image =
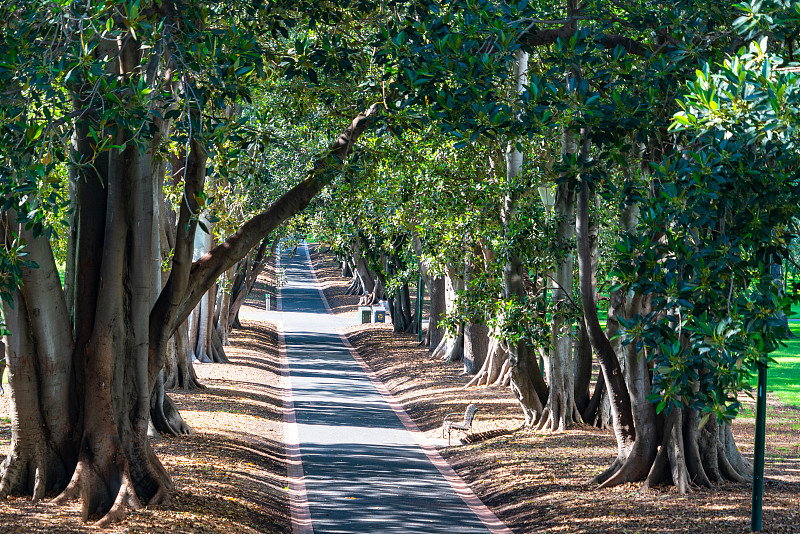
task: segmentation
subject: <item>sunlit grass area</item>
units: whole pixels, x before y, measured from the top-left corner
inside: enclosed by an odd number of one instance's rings
[[[777,361],[768,371],[767,378],[767,390],[776,394],[781,401],[787,404],[800,407],[800,322],[792,321],[790,327],[795,337],[789,340],[786,346],[781,348],[772,355]]]

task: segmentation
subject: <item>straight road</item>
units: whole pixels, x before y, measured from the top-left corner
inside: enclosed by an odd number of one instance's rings
[[[292,258],[286,251],[280,259],[288,278],[281,291],[283,333],[290,384],[288,406],[293,415],[289,420],[287,434],[295,444],[288,444],[295,533],[415,533],[434,534],[511,533],[481,502],[430,446],[420,446],[414,426],[405,414],[370,377],[356,360],[337,332],[339,328],[353,324],[354,319],[337,317],[328,313],[310,265],[307,249],[301,246]]]

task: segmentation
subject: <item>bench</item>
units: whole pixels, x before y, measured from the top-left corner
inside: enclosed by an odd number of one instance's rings
[[[463,416],[463,420],[459,421],[455,420],[447,420],[451,417],[460,415],[460,413],[451,413],[446,415],[443,421],[442,430],[442,438],[444,437],[444,433],[447,432],[448,440],[448,446],[450,446],[451,434],[453,430],[466,432],[470,430],[476,413],[479,408],[474,404],[469,404],[466,409]]]

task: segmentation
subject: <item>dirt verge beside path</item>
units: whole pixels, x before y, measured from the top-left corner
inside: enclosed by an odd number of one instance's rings
[[[235,329],[231,337],[231,346],[225,349],[232,364],[197,364],[195,370],[206,389],[187,392],[170,391],[186,421],[194,431],[192,435],[178,438],[161,437],[152,444],[173,479],[176,489],[169,505],[152,507],[132,512],[120,523],[102,531],[80,521],[80,505],[56,506],[48,502],[32,503],[26,498],[13,498],[0,502],[0,533],[24,533],[29,534],[94,532],[115,533],[212,533],[227,534],[290,533],[285,459],[284,455],[280,371],[276,328],[272,323],[243,320],[241,329]],[[7,454],[11,436],[7,393],[0,398],[0,454]]]
[[[474,425],[475,431],[495,436],[473,444],[445,447],[439,451],[484,502],[515,532],[612,533],[738,533],[749,532],[751,489],[747,484],[726,484],[710,490],[696,490],[682,497],[670,487],[661,487],[641,496],[636,483],[599,491],[586,482],[609,465],[617,452],[612,434],[582,425],[561,434],[537,433],[527,430],[506,434],[523,421],[516,402],[506,388],[462,389],[468,380],[458,365],[429,360],[427,349],[418,347],[415,336],[393,334],[390,325],[355,325],[345,332],[353,345],[428,437],[440,440],[438,430],[445,413],[462,412],[470,401],[481,406]],[[780,405],[776,399],[769,398],[766,481],[764,501],[764,532],[800,532],[800,410]],[[321,254],[311,254],[321,283],[341,314],[356,306],[358,298],[341,294],[349,281],[342,279],[336,261]],[[752,455],[754,421],[752,403],[746,403],[746,410],[733,426],[738,444],[745,454]]]

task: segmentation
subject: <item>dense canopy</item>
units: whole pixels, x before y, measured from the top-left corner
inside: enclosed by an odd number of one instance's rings
[[[195,387],[190,359],[224,361],[224,342],[268,252],[280,240],[311,234],[334,248],[366,305],[387,298],[397,331],[414,331],[422,322],[409,293],[418,279],[428,288],[431,302],[426,340],[436,357],[462,362],[476,385],[509,385],[530,427],[562,432],[578,421],[614,429],[619,455],[596,484],[673,482],[681,491],[750,476],[730,432],[751,374],[789,336],[784,275],[793,260],[800,195],[800,65],[797,61],[800,1],[778,0],[736,4],[693,0],[440,1],[272,2],[153,0],[86,2],[19,0],[0,5],[0,194],[3,200],[0,275],[5,354],[14,405],[12,451],[1,467],[0,493],[83,500],[83,515],[111,523],[128,507],[168,500],[172,482],[148,442],[148,432],[189,432],[164,387]],[[593,360],[602,374],[592,381]]]

